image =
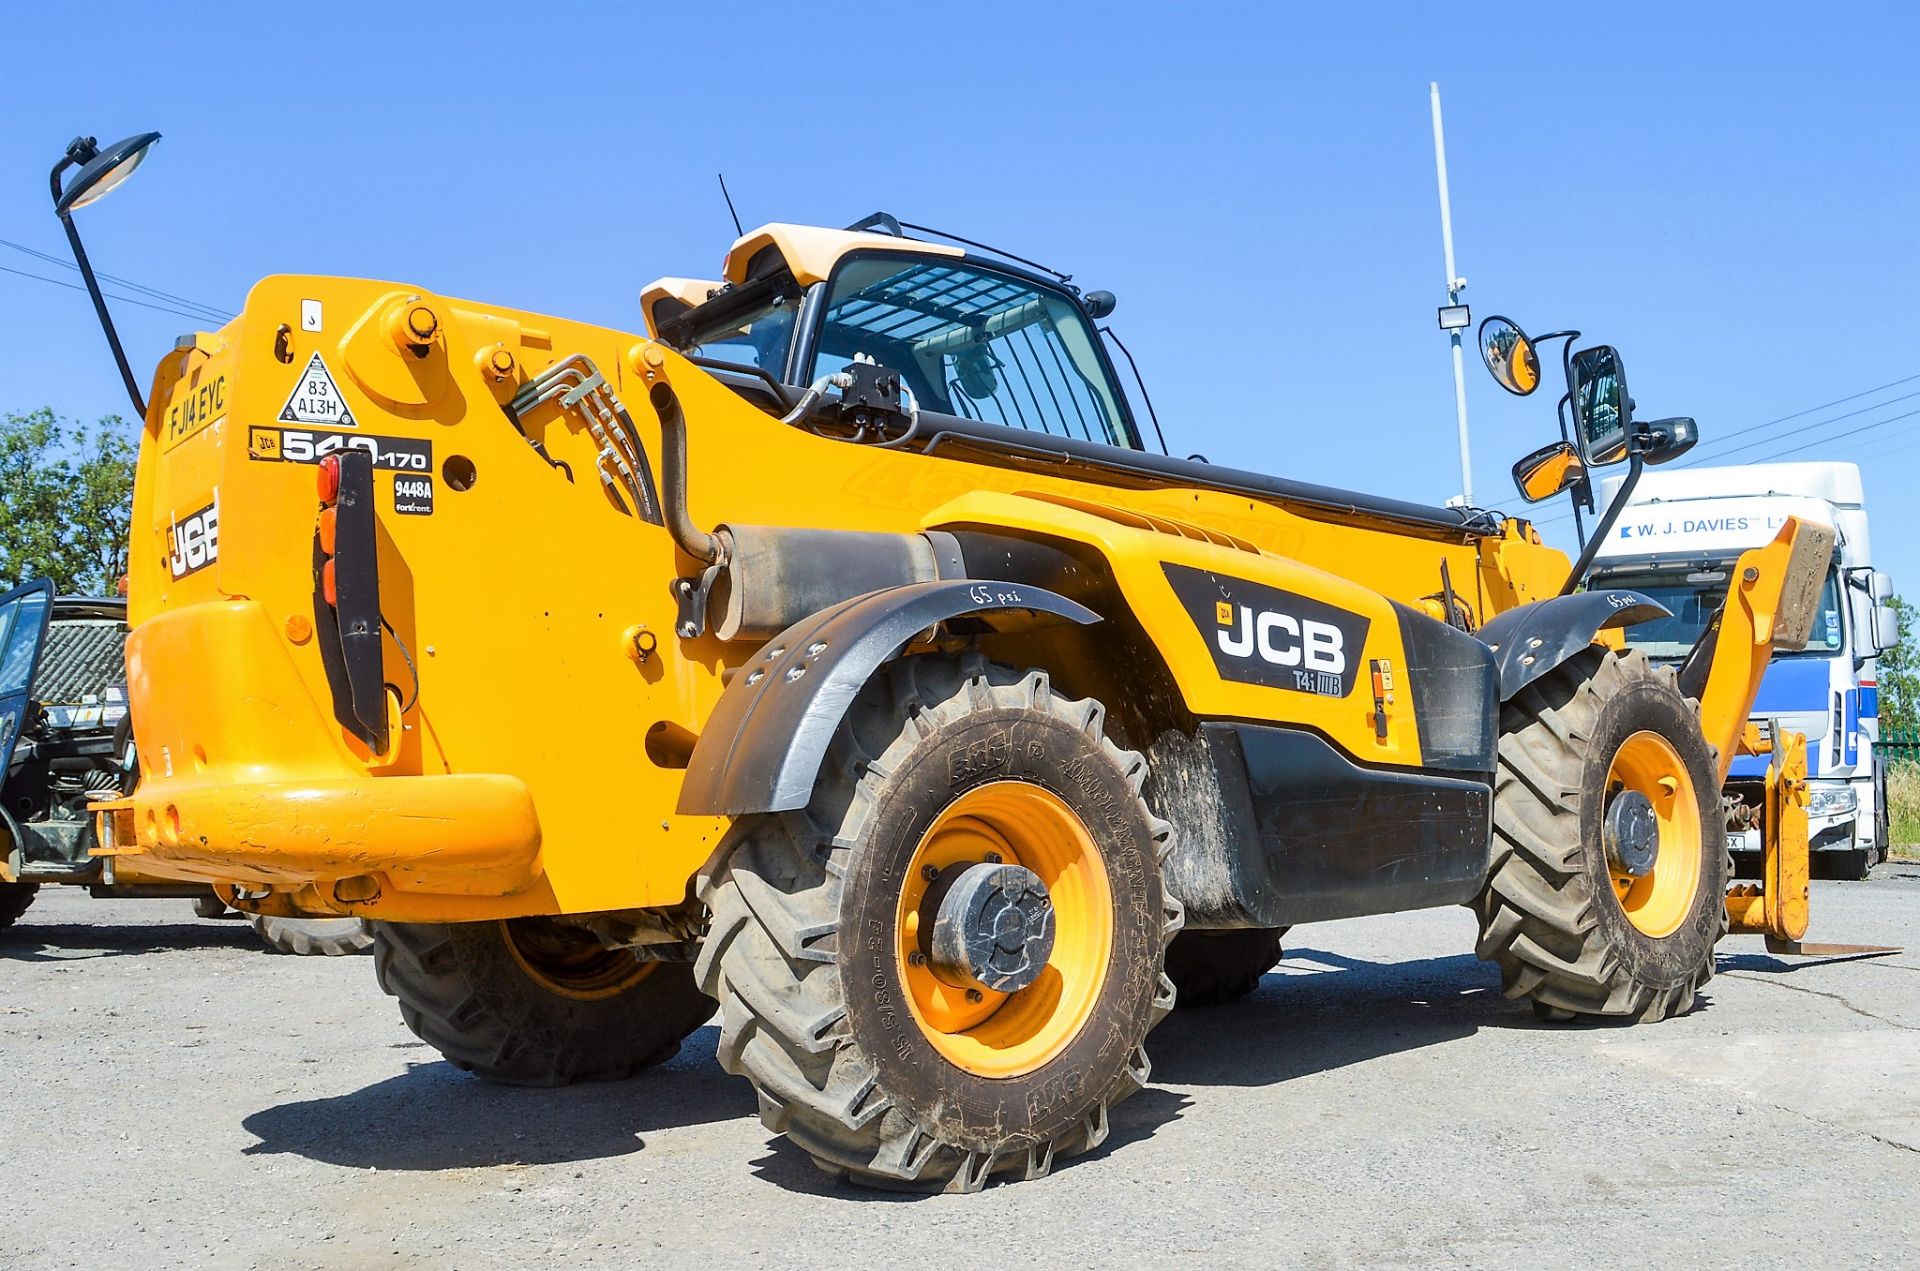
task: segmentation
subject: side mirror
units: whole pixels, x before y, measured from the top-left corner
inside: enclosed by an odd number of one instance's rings
[[[1877,652],[1883,653],[1897,648],[1903,643],[1898,611],[1889,605],[1882,604],[1875,609],[1875,626],[1874,637]]]
[[[1608,466],[1627,459],[1632,404],[1627,389],[1622,362],[1614,347],[1602,345],[1577,351],[1571,359],[1572,382],[1570,386],[1575,420],[1575,432],[1585,463],[1592,467]]]
[[[1575,448],[1562,440],[1543,447],[1517,462],[1511,470],[1515,484],[1522,498],[1531,503],[1537,503],[1552,497],[1576,484],[1585,477],[1585,468]]]
[[[1479,329],[1479,347],[1483,361],[1492,377],[1508,392],[1521,396],[1531,395],[1540,385],[1540,371],[1538,359],[1531,341],[1516,323],[1496,314],[1484,320]]]
[[[1884,571],[1873,571],[1871,581],[1871,594],[1878,605],[1889,605],[1895,594],[1893,583],[1890,574]]]
[[[1641,425],[1643,454],[1648,464],[1663,464],[1684,455],[1697,443],[1699,435],[1695,420],[1687,417],[1673,417]]]

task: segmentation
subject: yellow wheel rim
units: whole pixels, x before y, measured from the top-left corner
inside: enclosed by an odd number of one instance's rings
[[[571,925],[543,919],[501,920],[502,937],[511,956],[528,978],[555,995],[581,1001],[597,1001],[619,996],[652,973],[658,963],[641,960],[628,950],[606,948],[591,932]]]
[[[1659,833],[1652,871],[1639,878],[1615,870],[1611,873],[1614,892],[1626,917],[1641,932],[1656,939],[1670,935],[1685,922],[1693,908],[1701,876],[1703,830],[1696,789],[1691,776],[1676,749],[1664,736],[1645,730],[1629,736],[1614,757],[1608,777],[1608,794],[1634,790],[1652,803]]]
[[[1042,786],[1003,780],[974,788],[946,808],[923,836],[906,870],[897,911],[897,958],[912,1014],[926,1040],[945,1058],[968,1073],[991,1078],[1011,1078],[1033,1071],[1063,1051],[1089,1021],[1106,979],[1113,941],[1111,889],[1104,863],[1089,831],[1063,800]],[[1055,939],[1047,965],[1032,984],[1012,993],[956,988],[944,982],[919,958],[921,910],[932,874],[950,866],[987,862],[991,855],[1034,872],[1047,887],[1054,911]]]

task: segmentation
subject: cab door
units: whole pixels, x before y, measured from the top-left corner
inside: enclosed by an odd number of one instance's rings
[[[4,757],[6,771],[11,768],[13,753],[27,716],[35,676],[48,627],[53,597],[53,584],[43,577],[0,595],[0,757]]]

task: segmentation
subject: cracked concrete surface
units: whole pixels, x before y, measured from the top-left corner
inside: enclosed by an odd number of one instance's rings
[[[1039,1183],[994,1188],[979,1197],[900,1198],[837,1186],[759,1127],[748,1087],[718,1071],[708,1027],[668,1066],[628,1082],[555,1091],[493,1089],[453,1070],[407,1033],[364,959],[294,959],[263,954],[245,926],[192,919],[184,902],[105,902],[49,890],[0,946],[1,1155],[11,1187],[0,1221],[0,1266],[464,1267],[567,1265],[873,1266],[962,1261],[991,1218],[994,1262],[1012,1265],[1445,1265],[1532,1267],[1573,1258],[1586,1265],[1792,1266],[1911,1262],[1920,1220],[1920,866],[1893,864],[1867,884],[1816,883],[1812,940],[1905,945],[1916,951],[1881,960],[1773,958],[1755,937],[1724,942],[1720,972],[1692,1015],[1647,1028],[1552,1027],[1499,997],[1493,969],[1471,958],[1472,919],[1458,909],[1297,929],[1286,961],[1246,1003],[1176,1016],[1153,1037],[1154,1087],[1115,1110],[1110,1144]]]

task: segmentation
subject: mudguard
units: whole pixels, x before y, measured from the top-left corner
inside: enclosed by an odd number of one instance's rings
[[[1606,589],[1551,598],[1506,611],[1487,622],[1474,634],[1494,652],[1500,702],[1506,702],[1528,684],[1552,670],[1592,643],[1597,632],[1672,615],[1665,606],[1636,590]]]
[[[713,711],[691,755],[677,804],[679,813],[735,816],[801,808],[807,803],[830,740],[852,700],[872,674],[915,635],[949,619],[976,615],[998,630],[1018,621],[1067,619],[1084,625],[1101,620],[1097,613],[1052,591],[1023,584],[956,579],[895,586],[848,600],[792,624],[737,670]]]

